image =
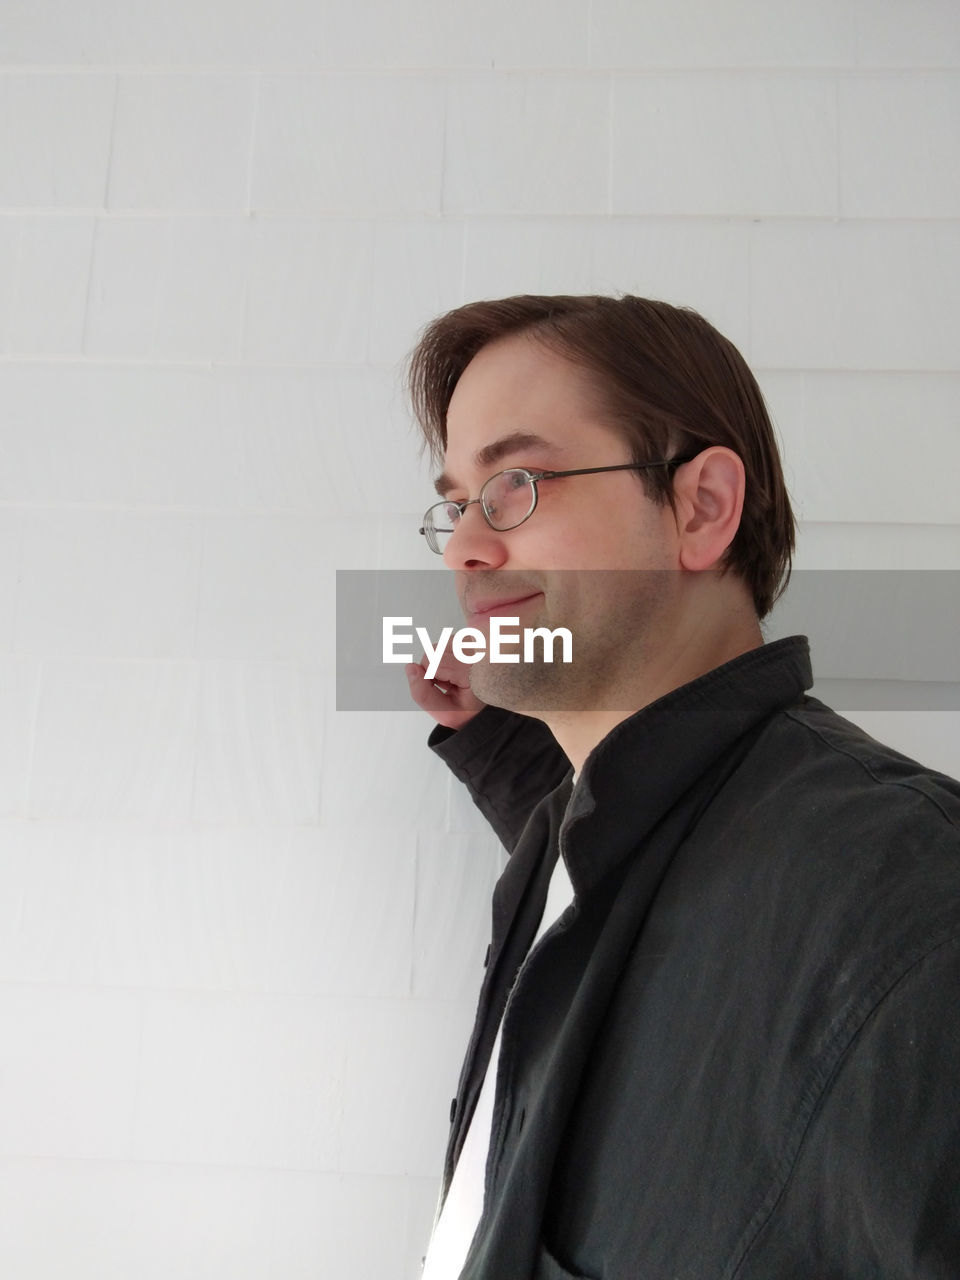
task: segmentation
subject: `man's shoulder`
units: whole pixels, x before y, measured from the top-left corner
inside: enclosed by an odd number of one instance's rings
[[[754,765],[779,773],[780,786],[793,803],[806,800],[805,811],[861,812],[865,820],[879,813],[890,823],[899,815],[903,820],[928,826],[960,841],[960,782],[904,754],[877,738],[815,698],[806,697],[772,718],[752,754]]]
[[[810,1042],[825,1043],[831,1028],[848,1019],[853,1027],[912,968],[943,948],[942,963],[960,965],[960,784],[883,744],[817,700],[806,698],[769,718],[748,752],[706,808],[672,870],[656,924],[662,938],[698,937],[700,972],[720,974],[724,983],[759,1003],[771,1025],[783,1013],[786,1037],[798,1009],[810,1010]]]
[[[749,916],[774,914],[788,933],[796,925],[798,947],[805,929],[802,919],[833,921],[828,931],[840,947],[875,934],[875,943],[927,936],[935,920],[952,920],[951,929],[960,934],[960,783],[894,750],[815,699],[806,697],[770,718],[741,763],[701,820],[696,847],[718,870],[718,893],[739,895],[745,905],[743,927],[750,928]]]

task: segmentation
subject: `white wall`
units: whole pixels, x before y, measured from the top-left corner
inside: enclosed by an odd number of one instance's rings
[[[951,0],[584,0],[144,0],[0,0],[0,1204],[0,1273],[22,1280],[413,1279],[429,1229],[452,1094],[480,974],[499,849],[422,744],[426,727],[415,715],[339,714],[332,709],[333,569],[423,564],[415,526],[429,494],[398,385],[397,365],[427,318],[466,299],[521,291],[631,291],[696,306],[742,347],[771,401],[803,525],[799,565],[960,567],[960,289],[960,8]],[[957,715],[876,717],[884,734],[960,773]]]

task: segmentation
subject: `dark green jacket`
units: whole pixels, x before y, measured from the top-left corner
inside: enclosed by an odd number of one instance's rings
[[[484,1212],[463,1273],[466,1280],[784,1280],[960,1278],[960,786],[883,746],[803,692],[812,683],[806,641],[797,636],[756,650],[675,691],[617,726],[588,758],[573,797],[566,760],[543,725],[490,707],[457,734],[436,730],[430,743],[467,785],[513,855],[495,891],[489,960],[454,1112],[443,1187],[448,1186],[501,1019],[504,1023]],[[577,899],[528,956],[558,849],[566,861]]]

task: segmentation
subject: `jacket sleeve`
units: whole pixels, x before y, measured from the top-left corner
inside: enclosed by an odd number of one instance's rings
[[[942,1280],[960,1275],[960,939],[954,935],[936,944],[882,993],[855,1035],[814,1110],[784,1192],[757,1237],[758,1253],[736,1272],[738,1277],[811,1274],[850,1277],[873,1275],[889,1280]]]
[[[568,775],[572,766],[549,730],[541,721],[497,708],[488,706],[458,731],[436,726],[428,740],[428,745],[467,787],[475,803],[507,850],[512,852],[534,807]]]

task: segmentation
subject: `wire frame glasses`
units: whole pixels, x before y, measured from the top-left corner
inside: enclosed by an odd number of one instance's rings
[[[637,470],[675,466],[690,460],[692,455],[642,464],[634,463],[560,471],[531,471],[524,468],[510,468],[494,474],[483,484],[478,498],[461,501],[439,501],[426,511],[420,531],[432,552],[442,555],[451,536],[468,506],[478,504],[488,527],[499,532],[509,531],[527,521],[535,510],[538,502],[538,485],[541,481],[580,475],[626,470]]]

